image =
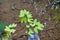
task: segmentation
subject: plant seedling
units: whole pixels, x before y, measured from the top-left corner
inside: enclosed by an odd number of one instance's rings
[[[28,29],[33,28],[34,33],[35,31],[37,34],[39,30],[43,30],[44,26],[44,25],[37,21],[37,20],[36,18],[33,22],[32,20],[33,24],[32,22],[28,28],[30,28]],[[32,32],[30,32],[31,31],[33,30],[30,30],[29,31],[30,34],[28,35],[32,35]]]
[[[21,18],[20,21],[21,19],[21,23],[27,23],[29,20],[29,22],[34,19],[32,19],[32,14],[30,14],[30,12],[24,9],[25,10],[21,10],[20,13],[19,17]]]
[[[37,21],[39,20],[35,19],[33,21],[32,14],[30,12],[24,9],[25,10],[21,10],[20,13],[20,15],[19,15],[21,23],[26,23],[26,26],[28,30],[27,29],[27,34],[30,35],[31,35],[35,32],[36,33],[38,33],[39,30],[43,30],[44,26],[44,25]]]
[[[17,24],[13,24],[15,23],[11,24],[7,26],[6,26],[5,30],[7,33],[7,35],[9,31],[10,34],[15,32],[16,31],[12,28],[14,28],[18,25]]]
[[[11,24],[7,26],[4,27],[6,27],[5,30],[6,34],[3,38],[3,40],[9,40],[9,38],[12,32],[13,34],[16,30],[12,28],[14,28],[18,25],[17,24],[13,24],[15,23]]]

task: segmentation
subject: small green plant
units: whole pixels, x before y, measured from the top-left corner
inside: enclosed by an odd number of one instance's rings
[[[7,26],[4,27],[6,27],[5,30],[6,33],[5,36],[2,37],[2,40],[9,40],[9,38],[12,32],[13,34],[16,30],[12,28],[15,28],[17,24],[13,24],[15,23],[11,24]]]
[[[20,15],[19,15],[21,23],[26,23],[27,31],[28,35],[32,35],[35,31],[37,34],[39,30],[43,30],[44,26],[43,24],[42,24],[36,19],[33,20],[32,14],[28,11],[24,9],[25,10],[21,10],[20,13]]]
[[[20,16],[21,23],[27,23],[27,20],[29,22],[34,19],[32,19],[32,14],[28,11],[24,9],[25,10],[21,10],[20,13],[19,18]]]
[[[29,31],[28,32],[29,35],[32,35],[34,31],[35,32],[38,33],[39,30],[43,30],[44,26],[44,25],[37,21],[37,19],[36,19],[32,21],[33,22],[28,24],[30,25],[25,27],[27,27]]]

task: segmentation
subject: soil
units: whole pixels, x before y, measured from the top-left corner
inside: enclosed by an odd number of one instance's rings
[[[41,40],[60,40],[60,21],[56,23],[56,21],[55,21],[51,18],[55,15],[54,14],[50,12],[48,7],[46,6],[49,5],[48,2],[48,0],[3,0],[3,1],[0,5],[0,22],[3,21],[1,22],[5,21],[9,23],[9,24],[16,23],[17,23],[17,27],[16,28],[15,27],[16,31],[13,35],[12,33],[11,39],[14,40],[27,40],[27,36],[28,37],[26,33],[25,34],[26,30],[25,24],[21,23],[19,23],[19,12],[21,9],[25,9],[30,11],[32,13],[34,20],[36,18],[37,19],[42,23],[45,25],[44,30],[40,31],[39,32],[39,36]],[[11,10],[11,8],[13,5],[16,9],[15,10]],[[23,36],[24,34],[25,36],[26,37]]]

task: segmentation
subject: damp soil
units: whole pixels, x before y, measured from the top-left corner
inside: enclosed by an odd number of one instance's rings
[[[24,23],[19,23],[19,13],[21,9],[25,9],[30,11],[32,13],[34,20],[36,18],[37,19],[42,23],[45,25],[44,28],[44,30],[40,31],[39,32],[39,36],[41,40],[60,40],[60,21],[56,23],[56,21],[55,21],[51,18],[55,15],[49,11],[49,7],[46,6],[49,5],[48,2],[48,0],[3,0],[2,4],[1,2],[0,5],[0,22],[3,21],[1,22],[5,21],[9,23],[9,24],[13,23],[17,23],[17,27],[16,28],[15,27],[16,31],[15,33],[11,35],[11,39],[14,40],[28,40],[27,37],[28,39],[28,35],[24,32],[26,32],[26,28]],[[15,7],[15,10],[11,10],[12,5],[13,6]]]

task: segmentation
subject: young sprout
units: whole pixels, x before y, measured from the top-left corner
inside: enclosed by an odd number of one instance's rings
[[[9,38],[12,32],[13,33],[17,30],[13,29],[17,26],[17,24],[13,24],[15,23],[11,24],[7,26],[4,27],[6,27],[5,30],[6,34],[3,38],[3,40],[9,40]]]
[[[32,36],[31,35],[35,32],[36,33],[38,33],[38,30],[43,30],[44,26],[44,25],[37,21],[39,20],[35,19],[33,21],[32,14],[30,12],[24,9],[25,10],[21,10],[20,13],[19,18],[20,16],[20,22],[22,23],[26,23],[27,24],[26,27],[28,30],[27,31],[28,35]]]
[[[6,25],[5,31],[7,32],[14,33],[16,31],[12,28],[14,28],[18,25],[17,24],[13,24],[15,23],[11,24],[7,26]]]
[[[30,12],[24,9],[25,10],[21,10],[20,13],[20,15],[19,15],[21,23],[26,23],[32,21],[30,20],[34,20],[32,18],[32,14],[30,14]]]

